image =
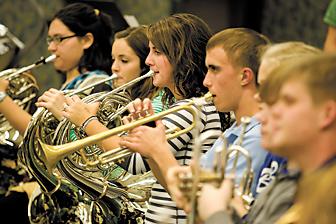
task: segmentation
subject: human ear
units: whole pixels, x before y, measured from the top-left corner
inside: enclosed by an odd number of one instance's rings
[[[240,81],[242,86],[244,86],[252,82],[253,82],[254,73],[253,72],[251,69],[244,69],[240,74]]]
[[[326,102],[325,102],[323,107],[321,108],[323,109],[321,113],[321,126],[322,128],[326,128],[332,125],[335,125],[336,123],[336,102],[331,100],[330,100]]]
[[[86,49],[87,49],[92,45],[94,41],[94,37],[92,33],[87,33],[86,35],[82,37],[83,44],[83,48]]]

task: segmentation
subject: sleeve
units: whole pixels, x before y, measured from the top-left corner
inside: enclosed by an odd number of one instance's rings
[[[193,116],[191,112],[190,112],[186,110],[182,109],[170,114],[169,114],[164,117],[163,117],[162,121],[168,130],[177,129],[175,128],[182,130],[188,127],[192,124],[193,120]],[[172,153],[176,156],[177,152],[185,150],[187,143],[189,143],[192,138],[194,130],[196,129],[194,129],[177,137],[172,139],[168,140]],[[183,100],[178,102],[173,105],[175,108],[187,102]]]
[[[332,26],[336,27],[336,0],[332,0],[330,3],[324,16],[324,22],[329,25]]]
[[[144,172],[150,171],[150,168],[144,157],[140,156],[142,155],[138,153],[134,153],[129,157],[128,157],[125,163],[120,164],[121,168],[122,167],[130,173],[134,175],[141,174],[146,173]]]

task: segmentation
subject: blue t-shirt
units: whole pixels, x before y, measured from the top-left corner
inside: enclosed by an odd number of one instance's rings
[[[252,164],[253,174],[255,178],[259,173],[266,157],[267,153],[260,145],[261,141],[260,126],[261,126],[258,120],[254,117],[252,117],[250,122],[247,126],[244,134],[242,146],[244,148],[248,151],[250,156],[252,160]],[[214,166],[215,152],[215,148],[223,146],[223,141],[219,138],[208,152],[202,156],[201,161],[201,167],[208,169],[212,169]],[[224,132],[224,136],[229,144],[229,145],[236,144],[239,138],[238,136],[241,134],[242,125],[237,125],[236,121],[233,125]],[[246,161],[244,157],[240,155],[238,160],[236,174],[236,183],[239,183],[246,170]],[[230,158],[227,163],[226,173],[230,173],[234,160],[233,158]],[[254,178],[251,190],[254,194],[258,180]]]

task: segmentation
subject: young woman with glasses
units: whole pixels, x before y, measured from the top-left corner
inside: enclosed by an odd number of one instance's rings
[[[68,90],[81,88],[98,81],[107,78],[111,72],[111,67],[112,63],[111,56],[111,52],[113,32],[109,16],[90,6],[82,3],[75,3],[66,6],[56,13],[49,25],[47,42],[49,52],[57,56],[53,63],[55,69],[65,76],[65,80],[60,90]],[[8,216],[12,222],[21,223],[28,223],[27,210],[28,197],[36,185],[29,186],[25,183],[14,191],[8,192],[6,197],[1,198],[0,203],[0,207],[4,215]],[[8,87],[9,82],[5,80],[0,80],[0,91],[4,96],[0,101],[0,111],[14,128],[22,134],[25,132],[32,117],[30,114],[22,109],[5,93]],[[36,104],[37,106],[46,108],[58,118],[63,111],[65,98],[61,91],[54,89],[50,89],[41,96]],[[11,213],[15,210],[15,215]],[[14,186],[18,184],[14,182]]]

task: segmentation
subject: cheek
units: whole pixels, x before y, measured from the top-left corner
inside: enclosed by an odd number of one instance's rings
[[[67,59],[63,57],[59,57],[54,61],[54,65],[53,63],[55,69],[58,70],[63,71],[61,72],[66,72],[69,66],[68,65]]]
[[[66,67],[68,68],[72,68],[78,66],[79,62],[83,52],[79,50],[76,51],[72,51],[72,53],[67,52],[69,53],[64,54],[61,56],[62,60],[62,64]]]
[[[135,72],[137,71],[130,71],[129,73],[124,76],[125,82],[129,82],[133,80],[138,77],[139,77],[138,73]]]
[[[163,69],[163,71],[162,69],[158,75],[156,75],[156,80],[162,82],[169,83],[170,79],[170,75],[168,70],[167,69]]]

